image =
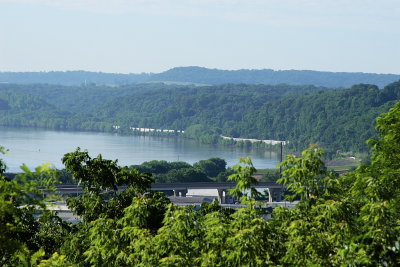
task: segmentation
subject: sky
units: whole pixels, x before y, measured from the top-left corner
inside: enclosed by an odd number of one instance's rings
[[[230,70],[237,69],[313,70],[343,72],[400,73],[400,0],[206,0],[0,0],[0,71],[52,71],[81,70],[120,73],[162,72],[174,67],[187,66],[197,66]]]

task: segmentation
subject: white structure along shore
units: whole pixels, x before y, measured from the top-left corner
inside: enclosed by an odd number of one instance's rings
[[[184,131],[182,130],[178,130],[162,129],[145,128],[141,128],[131,127],[129,128],[133,131],[144,132],[156,132],[173,133],[184,133]]]
[[[272,145],[277,145],[283,143],[281,144],[285,145],[289,142],[288,141],[270,140],[251,139],[241,138],[236,138],[224,136],[221,135],[221,138],[229,140],[238,141],[248,141],[252,143],[260,142]]]

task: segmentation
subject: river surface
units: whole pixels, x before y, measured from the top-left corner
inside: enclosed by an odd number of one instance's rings
[[[66,153],[74,151],[78,147],[88,150],[91,157],[94,157],[101,153],[104,159],[118,159],[119,165],[134,165],[153,160],[180,161],[184,161],[192,164],[200,160],[216,157],[222,158],[226,160],[229,167],[237,163],[240,157],[251,157],[253,163],[256,168],[274,168],[279,161],[279,155],[275,152],[258,149],[257,150],[199,144],[193,141],[180,138],[172,138],[143,136],[123,135],[108,133],[82,132],[59,131],[27,128],[22,128],[0,127],[0,145],[10,150],[7,154],[0,156],[6,163],[7,167],[7,172],[15,172],[20,171],[20,167],[24,162],[31,170],[44,163],[51,162],[56,168],[63,168],[61,160],[62,156]]]

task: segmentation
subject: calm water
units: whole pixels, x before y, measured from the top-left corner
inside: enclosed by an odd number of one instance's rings
[[[54,164],[58,168],[63,168],[61,161],[62,156],[66,153],[74,151],[78,147],[88,150],[91,157],[94,157],[101,153],[105,159],[118,159],[120,165],[127,165],[140,164],[145,161],[156,160],[176,161],[178,160],[187,162],[191,164],[203,159],[207,159],[213,157],[219,157],[225,159],[229,166],[236,164],[239,158],[249,156],[251,157],[256,168],[274,168],[278,162],[278,154],[274,152],[259,150],[249,150],[237,148],[216,147],[216,146],[198,144],[192,141],[179,138],[166,138],[143,136],[127,136],[108,133],[78,132],[69,132],[22,128],[18,128],[0,127],[0,146],[3,146],[10,150],[8,154],[4,155],[0,155],[5,161],[8,167],[7,171],[10,172],[20,171],[19,166],[24,162],[28,167],[33,168],[47,162]]]

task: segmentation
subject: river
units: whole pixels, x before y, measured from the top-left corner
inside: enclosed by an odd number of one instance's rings
[[[32,169],[44,163],[51,162],[56,168],[63,168],[61,160],[62,156],[66,153],[74,151],[78,147],[88,150],[91,157],[94,157],[100,154],[107,159],[118,159],[119,165],[133,165],[152,160],[180,161],[184,161],[192,164],[200,160],[216,157],[222,158],[227,161],[228,166],[232,166],[237,163],[239,158],[248,156],[252,158],[253,163],[256,168],[274,168],[279,160],[279,155],[275,152],[258,149],[243,149],[235,147],[227,147],[199,144],[193,141],[180,138],[175,138],[123,135],[108,133],[84,132],[60,131],[26,128],[22,128],[0,127],[0,145],[10,150],[7,154],[0,156],[6,163],[7,167],[7,172],[16,172],[20,170],[19,166],[25,163],[28,167]]]

